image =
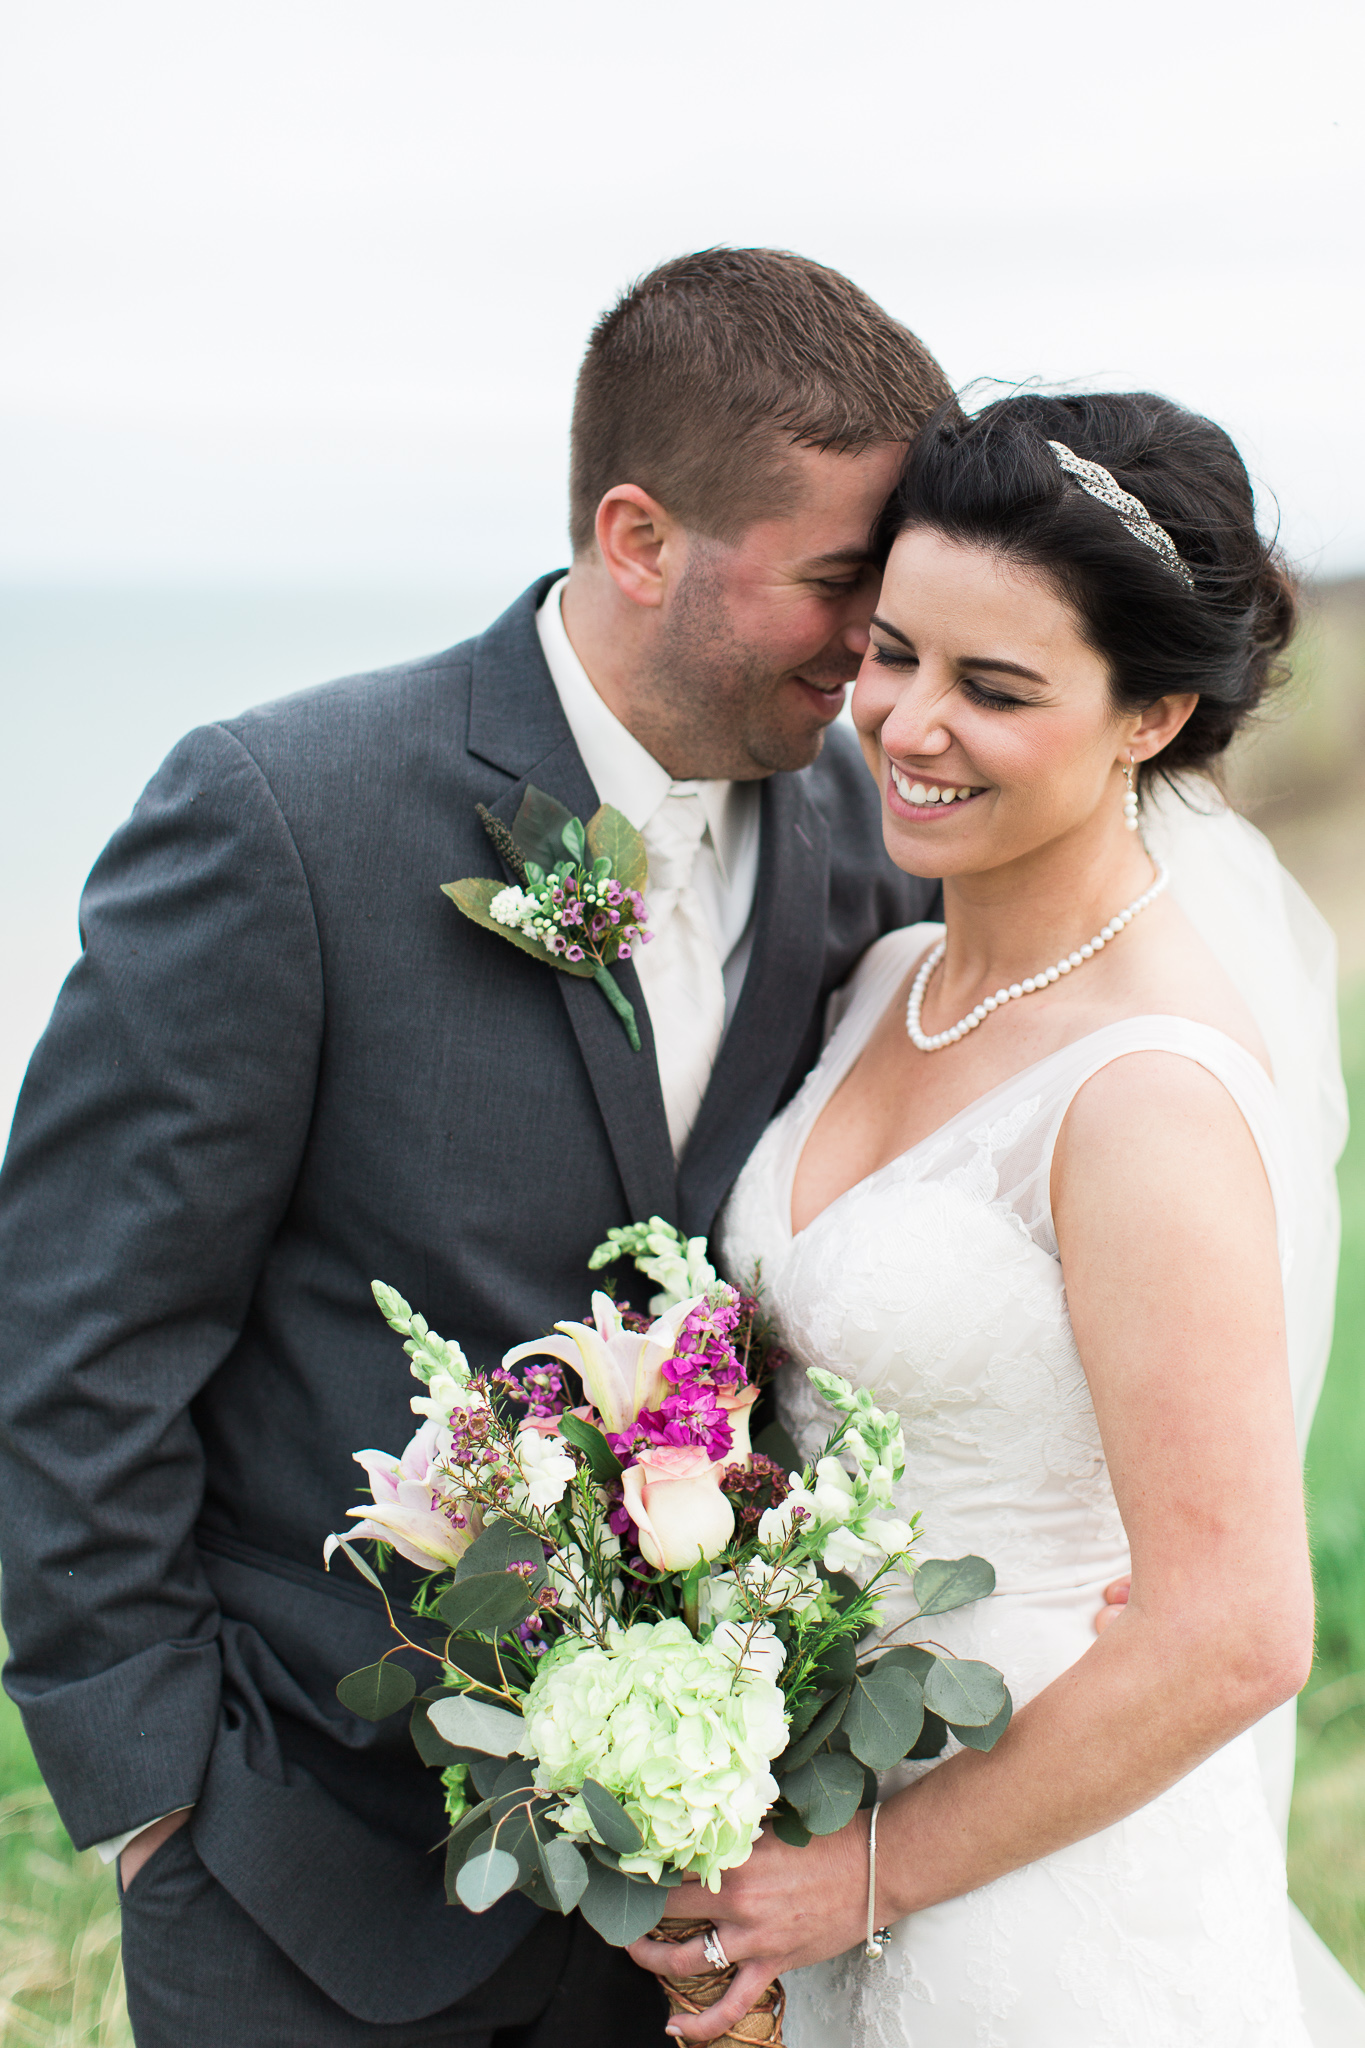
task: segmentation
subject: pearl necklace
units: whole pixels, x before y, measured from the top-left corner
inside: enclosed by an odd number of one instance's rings
[[[920,1027],[921,1004],[930,978],[946,952],[946,936],[931,950],[917,973],[907,1003],[906,1026],[909,1037],[920,1052],[933,1052],[958,1041],[977,1028],[996,1008],[1054,983],[1094,956],[1165,889],[1169,880],[1167,869],[1157,864],[1156,879],[1146,892],[1112,918],[1088,943],[1031,977],[988,996],[956,1024],[932,1036],[924,1034]]]

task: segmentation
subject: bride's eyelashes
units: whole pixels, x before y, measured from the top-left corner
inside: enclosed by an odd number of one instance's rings
[[[990,688],[973,678],[963,678],[958,685],[969,701],[983,708],[1010,711],[1026,707],[1030,700],[1012,696]],[[885,648],[874,642],[871,646],[870,657],[875,665],[903,672],[918,668],[918,657],[912,653],[898,653]]]

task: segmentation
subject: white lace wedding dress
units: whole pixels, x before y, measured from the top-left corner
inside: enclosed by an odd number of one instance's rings
[[[805,1087],[766,1133],[733,1189],[718,1235],[725,1271],[742,1274],[761,1261],[766,1298],[793,1361],[778,1390],[781,1415],[806,1455],[829,1425],[802,1369],[819,1364],[847,1375],[903,1418],[908,1453],[902,1505],[923,1512],[922,1556],[986,1555],[998,1573],[993,1597],[930,1624],[939,1643],[1002,1668],[1020,1706],[1089,1648],[1105,1585],[1128,1568],[1127,1550],[1083,1369],[1072,1336],[1049,1204],[1050,1156],[1068,1106],[1086,1078],[1123,1053],[1157,1048],[1199,1061],[1233,1094],[1259,1146],[1275,1198],[1283,1266],[1294,1267],[1296,1227],[1325,1201],[1320,1160],[1306,1173],[1276,1089],[1256,1061],[1223,1033],[1170,1015],[1131,1018],[1095,1032],[1010,1079],[832,1203],[795,1238],[790,1229],[792,1179],[806,1136],[937,928],[921,926],[887,936],[860,963],[841,1022]],[[1356,2036],[1305,2028],[1291,1946],[1282,1848],[1250,1734],[1240,1737],[1130,1818],[991,1884],[901,1921],[881,1962],[855,1951],[787,1978],[791,2048],[1297,2048]],[[1323,1332],[1302,1289],[1291,1288],[1291,1329],[1299,1329],[1297,1379],[1320,1375]],[[905,1765],[882,1781],[885,1793],[933,1763]],[[1322,1275],[1320,1244],[1299,1267]],[[1354,1989],[1339,1971],[1332,1990],[1349,2001]],[[1198,1172],[1194,1156],[1172,1170]]]

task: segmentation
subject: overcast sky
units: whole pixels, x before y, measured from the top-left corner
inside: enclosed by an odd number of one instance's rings
[[[693,0],[684,5],[443,0],[10,0],[2,57],[4,369],[0,576],[16,579],[520,582],[563,555],[564,435],[583,334],[620,285],[664,255],[718,241],[788,245],[846,269],[929,341],[957,382],[990,375],[1164,390],[1225,422],[1278,497],[1293,550],[1327,571],[1365,567],[1365,427],[1360,400],[1363,11],[1358,0],[1150,0],[1150,4],[909,0]]]
[[[576,0],[367,0],[7,0],[0,39],[0,585],[0,1121],[74,950],[81,878],[164,752],[188,726],[339,673],[445,646],[485,623],[535,575],[563,560],[567,421],[583,338],[619,288],[663,257],[716,242],[788,246],[844,268],[931,344],[952,376],[1159,389],[1214,415],[1237,436],[1301,565],[1327,574],[1365,569],[1362,222],[1365,8],[1326,0],[960,1]]]

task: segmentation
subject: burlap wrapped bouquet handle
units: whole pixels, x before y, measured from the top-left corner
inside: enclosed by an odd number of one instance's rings
[[[771,2048],[784,2048],[781,2026],[786,1997],[779,1979],[767,1987],[754,2006],[717,2040],[721,2042],[771,2044]],[[726,1970],[705,1972],[679,1979],[661,1978],[672,2015],[697,2015],[713,2007],[731,1986],[739,1966],[732,1964]],[[710,1932],[713,1923],[701,1918],[688,1920],[666,1919],[652,1931],[651,1939],[677,1946]]]

